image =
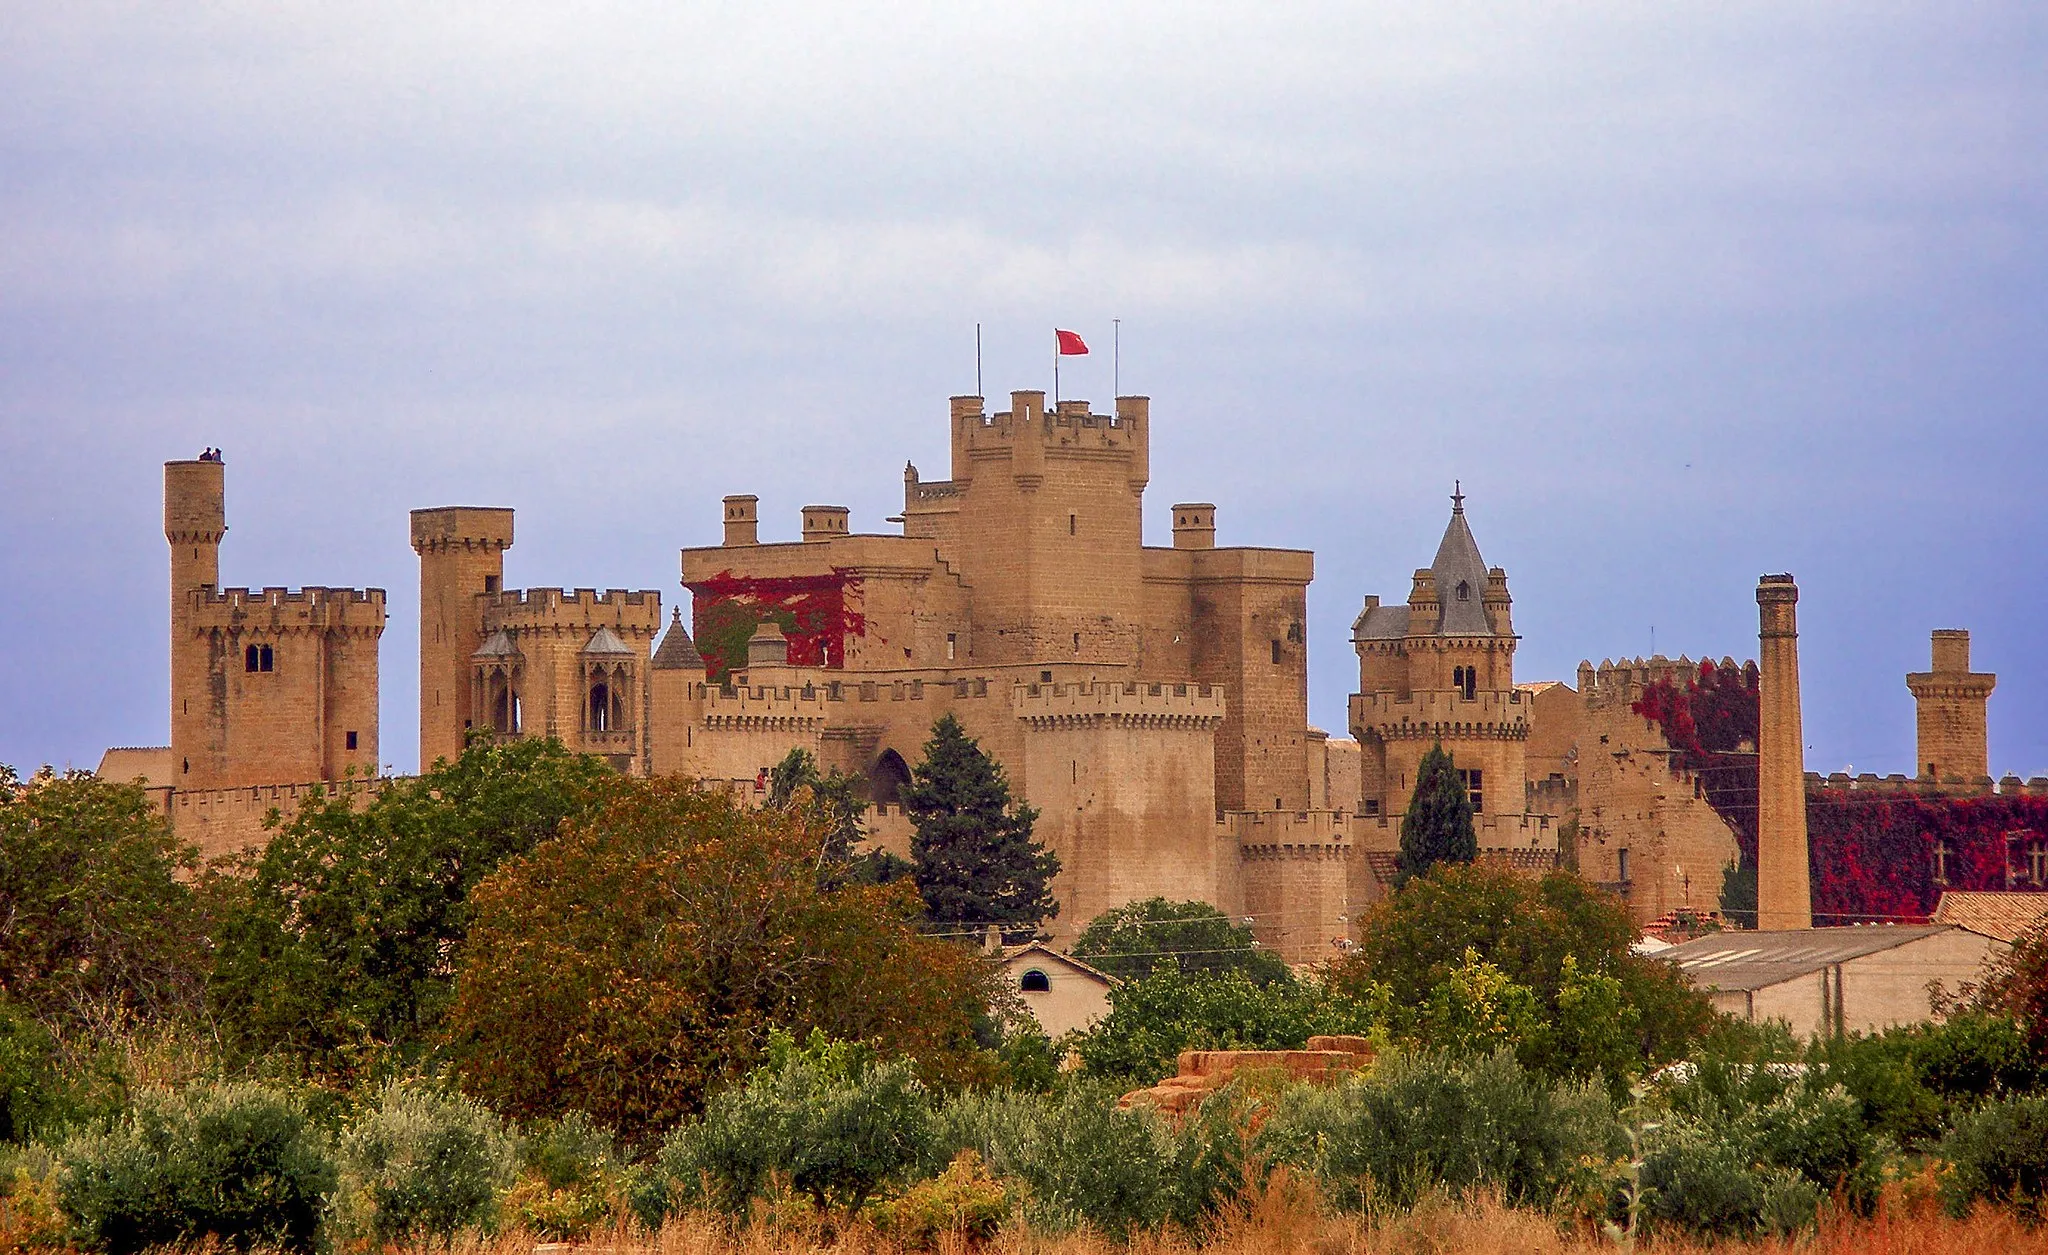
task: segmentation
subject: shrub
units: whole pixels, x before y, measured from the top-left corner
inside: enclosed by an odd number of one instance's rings
[[[1672,1087],[1666,1097],[1672,1116],[1648,1139],[1642,1181],[1653,1190],[1648,1213],[1655,1219],[1713,1235],[1785,1232],[1812,1224],[1819,1198],[1837,1194],[1854,1209],[1866,1212],[1877,1202],[1887,1144],[1863,1119],[1861,1103],[1821,1071],[1805,1075],[1784,1064],[1733,1064],[1710,1060],[1694,1077]]]
[[[24,1142],[61,1118],[65,1103],[65,1086],[58,1069],[56,1046],[49,1032],[22,1009],[10,1004],[0,1004],[0,1142]]]
[[[461,1095],[396,1080],[382,1088],[376,1105],[358,1115],[341,1138],[339,1183],[332,1199],[331,1220],[336,1238],[346,1243],[387,1243],[423,1237],[450,1237],[462,1230],[494,1228],[499,1197],[512,1184],[518,1164],[518,1143],[497,1116]]]
[[[0,1149],[0,1251],[15,1252],[46,1248],[63,1248],[66,1244],[67,1226],[60,1204],[55,1177],[58,1165],[46,1146]]]
[[[1014,1093],[963,1094],[938,1112],[937,1144],[943,1154],[972,1150],[998,1175],[1020,1179],[1028,1187],[1027,1216],[1044,1227],[1063,1230],[1084,1223],[1114,1234],[1156,1225],[1187,1209],[1178,1196],[1175,1138],[1155,1113],[1117,1110],[1115,1089],[1084,1082],[1047,1097]]]
[[[1140,980],[1126,982],[1110,991],[1110,1013],[1077,1040],[1078,1052],[1089,1074],[1133,1085],[1150,1085],[1173,1072],[1176,1057],[1183,1049],[1299,1049],[1314,1034],[1358,1034],[1370,1032],[1380,1013],[1369,1001],[1336,995],[1318,981],[1275,980],[1262,986],[1240,970],[1209,976],[1187,976],[1167,965]]]
[[[870,1205],[866,1216],[876,1228],[899,1243],[915,1249],[936,1249],[947,1235],[968,1242],[981,1242],[993,1237],[1018,1200],[1013,1186],[989,1173],[976,1151],[962,1149],[939,1176],[914,1184],[897,1197]]]
[[[1943,1199],[1952,1214],[1965,1215],[1975,1199],[1988,1199],[2012,1207],[2032,1224],[2042,1219],[2044,1198],[2048,1198],[2048,1096],[2007,1097],[1961,1117],[1940,1148],[1951,1166],[1943,1184]]]
[[[69,1140],[60,1153],[59,1196],[84,1242],[120,1255],[154,1246],[211,1236],[241,1249],[259,1244],[310,1250],[321,1213],[322,1195],[332,1186],[336,1172],[329,1147],[294,1096],[261,1085],[196,1085],[179,1094],[145,1092],[123,1119]]]
[[[558,1120],[542,1121],[530,1130],[522,1146],[524,1176],[507,1197],[505,1207],[510,1218],[526,1231],[561,1241],[580,1240],[619,1212],[627,1176],[620,1164],[611,1133],[580,1112],[572,1112]]]
[[[1274,1160],[1314,1172],[1337,1205],[1353,1209],[1406,1208],[1436,1189],[1463,1194],[1479,1188],[1498,1189],[1510,1204],[1547,1206],[1580,1184],[1581,1161],[1608,1159],[1626,1145],[1606,1091],[1596,1085],[1554,1085],[1525,1072],[1510,1054],[1504,1052],[1468,1062],[1428,1054],[1388,1056],[1373,1073],[1328,1090],[1302,1087],[1286,1092],[1259,1137],[1259,1149]]]
[[[659,1171],[681,1198],[737,1214],[766,1193],[777,1174],[820,1207],[839,1206],[852,1213],[883,1186],[904,1180],[932,1157],[934,1140],[931,1108],[907,1061],[877,1062],[862,1045],[830,1041],[815,1030],[802,1048],[780,1030],[771,1037],[767,1062],[750,1073],[744,1085],[715,1096],[702,1118],[677,1128],[660,1151]]]

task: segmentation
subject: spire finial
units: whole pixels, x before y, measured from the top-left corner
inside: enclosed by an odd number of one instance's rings
[[[672,623],[676,626],[680,626],[680,608],[676,607],[672,609]]]
[[[1461,490],[1461,481],[1454,479],[1454,491],[1451,497],[1454,509],[1454,514],[1462,514],[1464,497]]]

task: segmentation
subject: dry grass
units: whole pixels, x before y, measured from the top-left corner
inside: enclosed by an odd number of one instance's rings
[[[1432,1201],[1401,1217],[1381,1220],[1329,1214],[1311,1190],[1281,1181],[1198,1238],[1182,1234],[1143,1234],[1125,1242],[1090,1233],[1047,1235],[1012,1226],[978,1249],[956,1240],[941,1241],[940,1255],[1059,1255],[1559,1255],[1590,1255],[1617,1250],[1612,1242],[1590,1231],[1561,1226],[1542,1214],[1505,1207],[1496,1200]],[[1676,1238],[1646,1237],[1636,1249],[1670,1255],[2048,1255],[2048,1227],[2030,1231],[2007,1213],[1985,1207],[1964,1221],[1942,1216],[1926,1191],[1910,1187],[1893,1189],[1875,1217],[1865,1219],[1832,1211],[1816,1231],[1793,1238],[1711,1243]],[[620,1233],[581,1247],[537,1244],[531,1237],[515,1234],[433,1247],[437,1255],[534,1255],[626,1255],[904,1255],[904,1249],[864,1226],[836,1233],[822,1223],[749,1226],[736,1232],[710,1217],[692,1217],[673,1222],[658,1235]]]

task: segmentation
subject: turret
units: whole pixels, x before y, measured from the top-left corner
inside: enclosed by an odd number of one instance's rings
[[[811,505],[802,508],[802,539],[806,542],[823,542],[848,534],[850,512],[847,506]]]
[[[1970,635],[1965,629],[1934,630],[1931,639],[1931,671],[1907,675],[1907,685],[1916,700],[1917,773],[1934,784],[1946,782],[1973,785],[1989,776],[1986,702],[1996,683],[1996,674],[1970,671]]]
[[[423,770],[440,758],[458,758],[474,713],[471,679],[471,655],[484,643],[478,596],[502,592],[503,554],[513,543],[513,510],[502,507],[444,507],[411,511],[411,541],[420,562],[420,757]]]

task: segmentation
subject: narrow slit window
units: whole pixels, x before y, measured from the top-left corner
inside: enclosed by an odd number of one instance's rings
[[[1282,646],[1278,638],[1270,641],[1270,651],[1272,663],[1276,665],[1282,663]]]

